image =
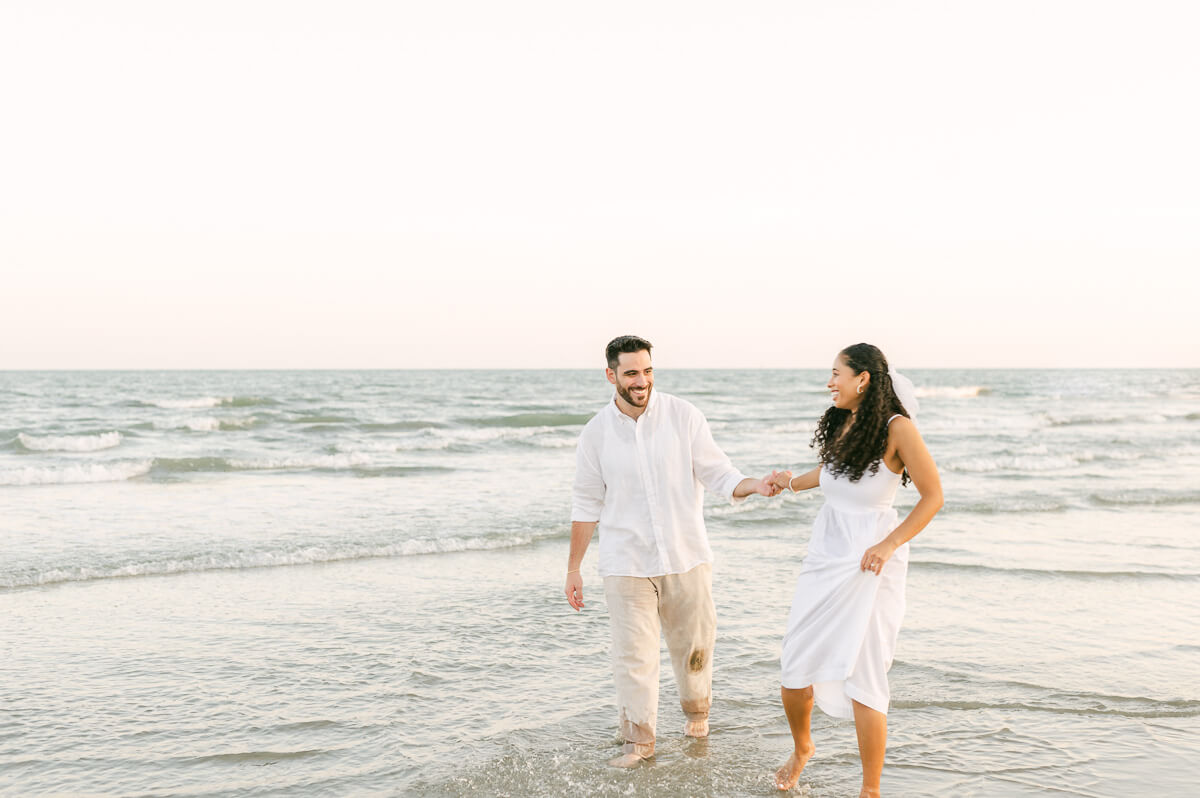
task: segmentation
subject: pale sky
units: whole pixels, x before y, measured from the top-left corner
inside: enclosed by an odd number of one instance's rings
[[[243,368],[602,367],[602,346],[615,334],[636,333],[653,340],[658,367],[826,367],[842,345],[869,340],[901,367],[1200,366],[1200,47],[1200,7],[1194,1],[878,2],[459,2],[224,2],[4,0],[0,13],[0,368]]]

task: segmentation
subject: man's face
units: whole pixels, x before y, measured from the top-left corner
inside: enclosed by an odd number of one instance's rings
[[[631,353],[623,353],[619,355],[616,369],[606,369],[609,381],[615,385],[618,395],[631,406],[641,408],[646,407],[653,385],[653,369],[649,352],[645,350]]]

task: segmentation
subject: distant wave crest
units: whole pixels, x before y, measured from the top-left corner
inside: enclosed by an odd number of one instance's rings
[[[1037,496],[1001,496],[983,502],[948,503],[946,509],[948,513],[973,513],[984,514],[1026,512],[1036,513],[1043,512],[1063,512],[1071,506],[1065,501],[1051,497]]]
[[[448,466],[379,464],[369,455],[357,451],[337,454],[285,457],[231,458],[211,456],[145,459],[134,461],[112,461],[101,463],[83,463],[55,466],[33,466],[21,468],[0,469],[0,486],[20,486],[117,482],[144,476],[166,479],[189,473],[217,473],[274,470],[323,470],[342,471],[360,477],[399,477],[453,471]]]
[[[310,469],[344,469],[370,465],[374,462],[370,455],[358,451],[338,454],[303,456],[249,458],[230,458],[227,462],[232,469],[241,470]]]
[[[1086,450],[1053,454],[1038,452],[1024,452],[1016,453],[1004,452],[956,459],[946,462],[943,467],[948,471],[966,473],[987,473],[1003,471],[1014,472],[1040,472],[1067,469],[1086,463],[1106,461],[1131,461],[1153,456],[1154,452],[1126,452],[1113,449],[1100,453]]]
[[[197,398],[167,399],[154,400],[150,402],[151,405],[165,409],[199,409],[216,407],[221,405],[228,401],[232,401],[233,398],[203,397]]]
[[[1174,423],[1200,420],[1200,412],[1194,412],[1186,414],[1168,414],[1149,412],[1133,414],[1085,414],[1067,415],[1052,413],[1045,414],[1045,423],[1052,427],[1058,427],[1129,424],[1155,424]]]
[[[374,432],[409,431],[421,430],[429,428],[439,428],[445,425],[439,422],[424,420],[407,420],[405,421],[377,422],[363,422],[358,425],[361,430]]]
[[[1068,577],[1083,579],[1168,579],[1192,581],[1200,580],[1200,572],[1181,572],[1130,570],[1095,570],[997,566],[977,563],[959,563],[925,560],[910,560],[910,567],[938,570],[958,571],[989,572],[1016,575]]]
[[[122,435],[118,430],[90,435],[44,436],[38,436],[21,433],[17,436],[21,446],[30,451],[47,452],[55,451],[70,452],[84,452],[97,451],[118,446],[122,440]]]
[[[1200,503],[1200,491],[1192,491],[1174,492],[1158,490],[1126,490],[1092,494],[1091,500],[1101,505],[1120,506],[1193,504]]]
[[[453,428],[428,428],[420,430],[418,434],[402,439],[392,439],[368,442],[361,447],[376,451],[473,451],[501,442],[507,445],[549,448],[568,448],[576,445],[577,437],[562,426],[477,426]]]
[[[277,405],[277,401],[268,397],[248,396],[228,396],[224,397],[204,396],[202,397],[168,398],[135,401],[131,403],[136,406],[154,407],[177,410],[184,409],[203,409],[223,406],[240,407],[246,407],[264,405]]]
[[[593,414],[589,413],[580,414],[562,413],[539,413],[535,412],[488,418],[472,418],[462,419],[462,422],[470,425],[490,427],[494,426],[503,427],[542,427],[577,426],[585,424],[592,418]]]
[[[916,388],[916,397],[921,398],[971,398],[990,393],[990,389],[984,386],[973,385],[975,386],[921,386]]]
[[[152,473],[165,475],[201,472],[226,472],[276,470],[328,470],[347,471],[359,476],[408,476],[426,473],[436,473],[454,471],[452,467],[432,465],[380,465],[369,455],[359,452],[348,452],[339,454],[287,457],[239,458],[209,457],[171,458],[155,458]]]

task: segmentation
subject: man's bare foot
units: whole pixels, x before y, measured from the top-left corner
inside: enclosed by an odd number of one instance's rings
[[[628,768],[636,767],[654,754],[645,757],[636,753],[624,753],[609,761],[608,765],[613,767]]]
[[[687,737],[702,738],[707,737],[709,733],[709,727],[707,718],[698,720],[689,720],[685,722],[683,732]]]
[[[815,751],[815,747],[810,743],[803,752],[795,751],[791,754],[783,766],[776,771],[774,781],[776,788],[783,791],[790,790],[795,787],[806,764]]]

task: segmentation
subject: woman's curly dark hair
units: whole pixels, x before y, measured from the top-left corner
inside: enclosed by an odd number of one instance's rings
[[[868,471],[872,474],[877,473],[887,449],[888,421],[894,414],[909,416],[894,391],[886,358],[876,346],[860,342],[842,350],[838,355],[856,375],[866,371],[871,375],[855,415],[855,422],[840,440],[839,433],[851,417],[851,411],[831,406],[820,419],[809,446],[818,449],[819,460],[833,475],[848,475],[851,482],[856,482]],[[902,484],[907,485],[910,480],[906,468],[902,476]]]

